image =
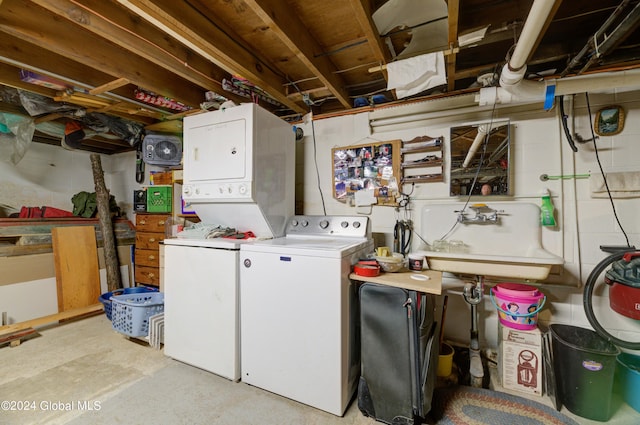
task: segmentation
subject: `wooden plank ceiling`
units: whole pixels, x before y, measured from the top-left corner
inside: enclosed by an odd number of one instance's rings
[[[422,13],[413,0],[112,0],[0,0],[0,82],[3,86],[1,110],[15,113],[26,111],[17,90],[48,100],[34,118],[61,125],[86,113],[94,119],[102,114],[136,124],[147,130],[180,132],[180,119],[186,114],[213,108],[226,100],[241,102],[254,101],[292,122],[311,110],[316,114],[333,114],[353,110],[357,99],[365,101],[363,108],[381,107],[371,101],[373,95],[387,102],[398,102],[394,90],[387,90],[386,63],[437,50],[446,52],[446,84],[421,93],[413,97],[457,94],[496,82],[492,76],[501,69],[518,38],[532,5],[533,0],[423,0]],[[637,29],[638,1],[616,0],[585,1],[581,0],[556,0],[555,8],[529,60],[528,78],[556,77],[638,66],[640,38]],[[110,133],[94,135],[83,141],[83,149],[107,154],[133,150],[132,141]],[[65,88],[52,88],[21,80],[21,70],[63,81]],[[35,141],[60,145],[60,137],[36,130]],[[392,29],[381,35],[376,23],[384,20],[396,23]],[[469,42],[460,41],[474,32],[479,36]],[[165,104],[149,104],[149,99],[165,99]],[[433,16],[433,10],[442,10],[441,16]],[[423,40],[440,40],[438,46]],[[606,45],[615,29],[617,36]],[[606,32],[600,29],[610,20]]]

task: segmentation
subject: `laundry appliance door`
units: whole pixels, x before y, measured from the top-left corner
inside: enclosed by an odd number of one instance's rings
[[[238,273],[239,250],[221,249],[191,246],[165,245],[165,315],[164,352],[168,356],[235,381],[240,380],[239,350]]]

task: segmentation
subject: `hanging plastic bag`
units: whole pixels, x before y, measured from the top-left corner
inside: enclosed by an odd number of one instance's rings
[[[33,119],[23,116],[5,113],[0,113],[0,157],[3,161],[11,163],[15,165],[21,160],[29,147],[32,140],[35,129],[35,124]]]

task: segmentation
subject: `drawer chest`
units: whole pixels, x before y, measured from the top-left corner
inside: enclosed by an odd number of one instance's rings
[[[136,213],[136,220],[135,268],[134,278],[137,284],[149,285],[156,286],[160,286],[160,243],[165,237],[165,225],[170,218],[170,214]]]

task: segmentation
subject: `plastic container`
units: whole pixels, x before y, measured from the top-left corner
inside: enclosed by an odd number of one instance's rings
[[[617,368],[616,372],[618,376],[619,386],[620,393],[627,404],[640,413],[640,356],[636,356],[628,353],[622,353],[617,356]]]
[[[106,317],[110,320],[112,319],[112,304],[111,297],[114,296],[126,294],[155,292],[159,292],[157,288],[148,287],[144,286],[139,286],[137,287],[125,288],[110,292],[104,293],[97,299],[103,304]]]
[[[409,261],[409,269],[412,271],[422,271],[423,269],[424,261],[425,257],[423,254],[411,253],[408,255]]]
[[[150,316],[164,312],[164,293],[160,292],[152,292],[147,294],[126,294],[111,297],[112,305],[112,325],[113,329],[125,335],[133,337],[140,337],[147,336],[149,331],[149,325],[148,321]]]
[[[556,226],[556,223],[554,215],[554,208],[549,191],[547,190],[545,195],[542,196],[541,211],[541,225],[551,227]]]
[[[561,403],[571,412],[585,418],[601,421],[608,421],[612,415],[612,395],[616,366],[616,358],[620,352],[618,348],[591,330],[569,325],[553,324],[550,327],[552,353],[557,394]]]
[[[528,285],[513,283],[501,283],[490,289],[490,297],[494,306],[498,310],[499,322],[503,325],[514,329],[523,330],[531,330],[537,327],[538,312],[542,309],[547,297],[536,288]]]
[[[454,349],[452,346],[446,343],[442,343],[440,346],[436,375],[440,377],[448,377],[452,372]]]

